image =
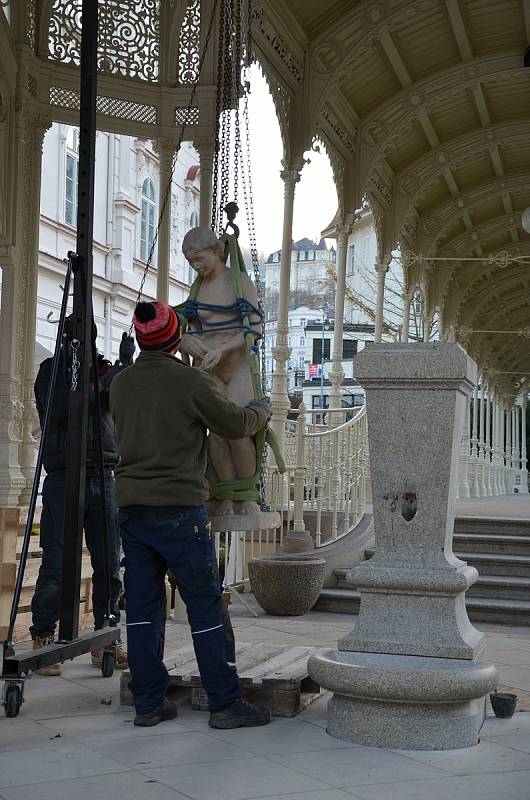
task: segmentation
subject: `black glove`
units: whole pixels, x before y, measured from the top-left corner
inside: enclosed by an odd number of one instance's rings
[[[133,337],[129,336],[127,332],[123,332],[119,350],[119,360],[122,365],[127,366],[132,364],[135,348],[135,343]]]
[[[260,410],[265,413],[268,421],[272,418],[272,410],[269,398],[265,397],[258,400],[252,400],[245,406],[248,408],[255,408]]]

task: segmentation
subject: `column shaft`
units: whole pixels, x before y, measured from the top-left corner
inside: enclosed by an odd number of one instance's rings
[[[343,332],[344,305],[346,281],[346,271],[348,240],[348,227],[342,224],[337,227],[337,241],[336,270],[337,276],[334,321],[334,333],[332,357],[332,368],[330,374],[331,385],[330,400],[330,408],[341,408],[341,386],[344,376],[342,366]],[[329,415],[331,423],[334,415]]]
[[[272,349],[272,356],[275,362],[275,366],[272,378],[271,401],[273,414],[271,422],[271,426],[277,437],[282,449],[285,439],[285,423],[290,405],[288,393],[288,379],[286,366],[291,350],[288,346],[288,313],[290,286],[292,235],[294,200],[296,184],[300,178],[300,170],[292,167],[284,170],[281,174],[284,184],[284,206],[282,244],[280,274],[279,299],[276,345]]]
[[[409,338],[410,312],[411,296],[406,292],[403,299],[403,311],[402,320],[401,341],[404,342],[408,342]]]
[[[374,341],[378,343],[382,342],[384,311],[384,296],[386,272],[386,266],[381,263],[376,264],[377,282],[377,290],[375,314],[375,324]]]
[[[210,229],[211,223],[212,191],[213,165],[214,143],[213,139],[206,139],[194,142],[194,146],[197,150],[199,154],[200,164],[200,195],[199,218],[199,225]]]
[[[169,303],[169,286],[171,247],[171,210],[172,204],[171,173],[174,151],[174,144],[159,138],[157,145],[159,156],[159,209],[161,216],[158,238],[157,269],[157,299],[165,303]]]
[[[522,397],[521,418],[521,481],[519,489],[520,493],[528,494],[528,482],[527,459],[526,432],[527,434],[526,422],[527,400],[527,387],[525,386]]]

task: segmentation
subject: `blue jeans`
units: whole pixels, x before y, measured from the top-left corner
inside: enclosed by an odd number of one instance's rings
[[[34,596],[31,604],[33,623],[30,631],[33,638],[53,635],[60,613],[62,560],[63,556],[65,482],[66,474],[63,469],[46,474],[42,491],[43,505],[40,529],[40,542],[43,554]],[[90,554],[93,573],[93,588],[92,597],[95,629],[103,628],[105,622],[107,589],[105,580],[104,563],[106,556],[103,545],[103,517],[101,507],[101,485],[98,478],[87,475],[86,482],[85,513],[84,526],[86,544]],[[108,533],[108,561],[110,574],[111,600],[111,612],[115,615],[117,624],[120,618],[118,603],[122,588],[120,577],[120,542],[114,502],[114,478],[110,471],[105,473],[105,491]]]
[[[230,643],[231,626],[225,622],[226,612],[222,598],[214,546],[204,506],[163,508],[143,507],[120,508],[118,516],[125,556],[125,581],[128,657],[132,680],[129,684],[137,712],[144,713],[151,711],[162,701],[169,686],[169,676],[163,661],[165,619],[165,597],[164,578],[168,569],[172,572],[186,608],[201,679],[208,696],[210,710],[214,711],[228,706],[241,696],[234,655],[233,638]]]

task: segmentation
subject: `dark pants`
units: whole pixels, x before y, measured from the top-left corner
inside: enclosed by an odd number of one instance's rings
[[[43,486],[43,507],[40,529],[40,541],[43,555],[32,606],[33,625],[30,629],[32,637],[43,637],[53,634],[60,615],[61,581],[63,549],[65,486],[66,471],[58,470],[46,475]],[[101,484],[97,477],[86,476],[85,514],[84,527],[86,544],[90,554],[93,573],[93,586],[92,601],[96,629],[102,628],[105,622],[107,590],[104,565],[106,556],[103,545],[103,516],[101,506]],[[111,611],[119,623],[120,615],[118,603],[122,588],[120,577],[120,542],[114,502],[114,478],[110,471],[105,473],[105,491],[108,532],[108,558],[111,594]]]
[[[210,711],[226,707],[241,696],[235,664],[233,637],[222,598],[213,541],[211,537],[204,506],[164,508],[130,507],[119,510],[119,520],[125,559],[125,584],[127,619],[128,658],[132,679],[130,685],[137,711],[144,714],[156,707],[164,697],[169,685],[169,676],[163,661],[165,618],[165,599],[164,578],[168,568],[175,578],[179,592],[186,607],[201,679],[208,696]]]

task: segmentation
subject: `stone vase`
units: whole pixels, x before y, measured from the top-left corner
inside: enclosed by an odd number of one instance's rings
[[[311,609],[316,602],[323,586],[325,565],[325,560],[311,555],[307,556],[298,555],[296,556],[274,555],[273,556],[252,558],[248,563],[251,588],[259,604],[268,614],[280,616],[301,616]]]

